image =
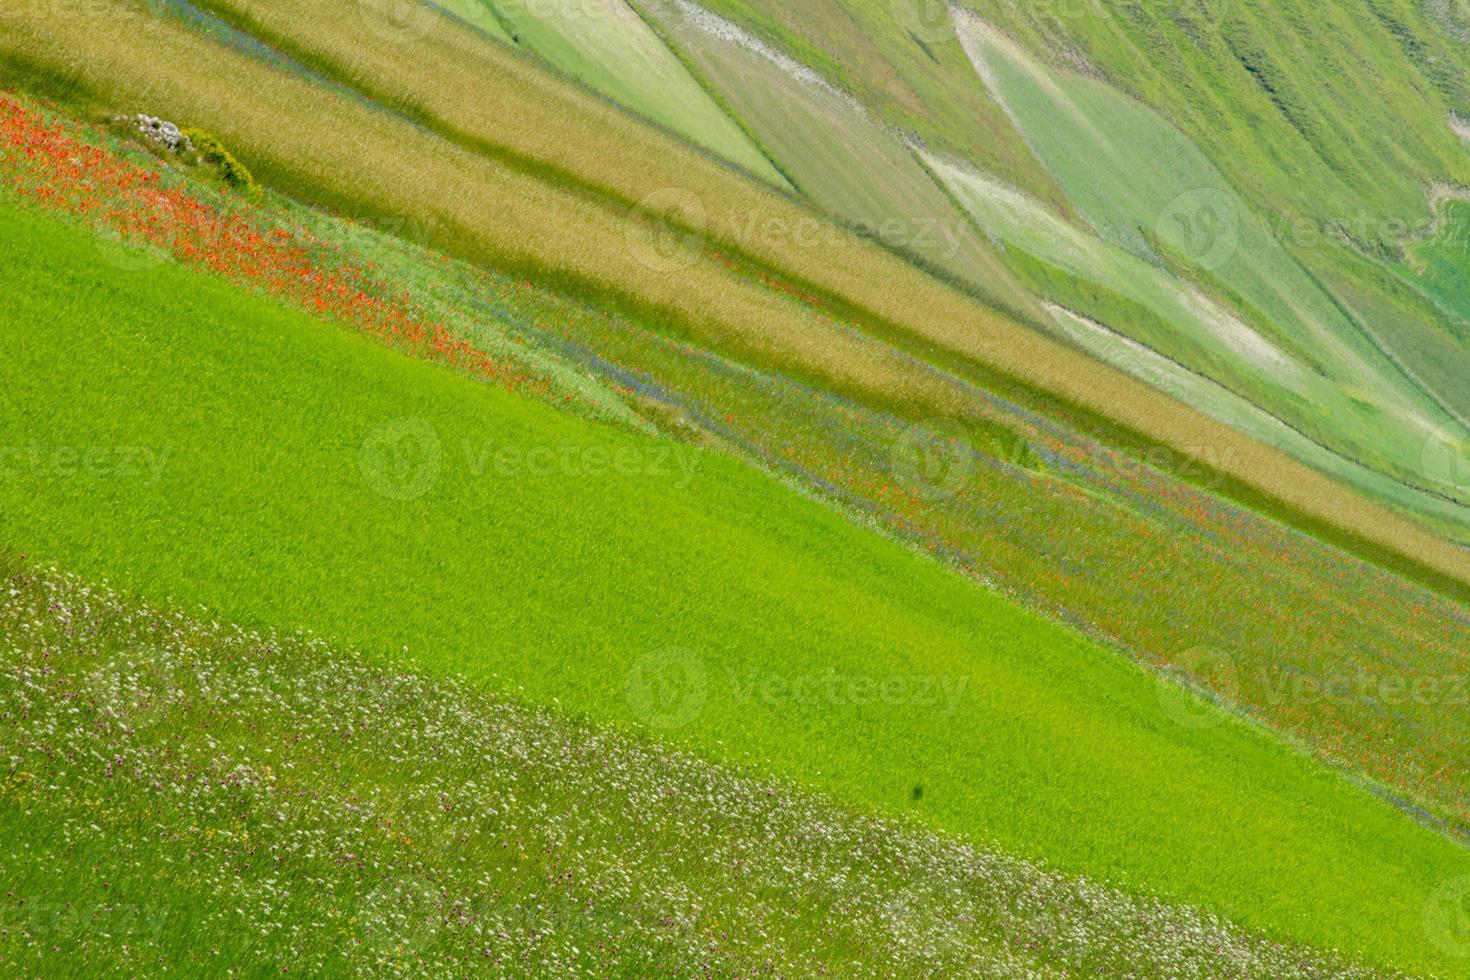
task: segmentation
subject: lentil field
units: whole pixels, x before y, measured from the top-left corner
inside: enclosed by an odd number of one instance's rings
[[[516,390],[397,351],[347,324],[314,319],[287,298],[243,289],[202,265],[99,263],[98,234],[75,218],[9,203],[0,208],[1,272],[25,298],[0,319],[8,355],[1,444],[12,446],[0,492],[0,529],[15,548],[250,626],[312,627],[331,642],[397,658],[405,665],[660,737],[718,762],[763,768],[863,812],[913,817],[932,829],[1221,915],[1281,942],[1342,950],[1376,964],[1423,969],[1444,954],[1423,941],[1423,908],[1469,859],[1461,846],[1229,712],[954,574],[948,565],[866,529],[801,487],[784,485],[719,448],[564,412],[537,390]],[[1365,902],[1385,919],[1371,935],[1357,928]]]
[[[1353,84],[1293,92],[1274,67],[1298,56],[1259,35],[1299,28],[1258,9],[1055,25],[973,4],[814,0],[803,13],[761,0],[591,0],[597,12],[503,0],[381,6],[340,0],[102,0],[0,8],[0,908],[0,972],[27,975],[1457,977],[1470,961],[1470,634],[1459,433],[1467,192],[1428,183],[1429,219],[1414,235],[1356,236],[1321,215],[1330,244],[1310,245],[1284,210],[1210,271],[1153,222],[1182,193],[1223,192],[1234,212],[1351,200],[1335,178],[1221,158],[1195,114],[1205,91],[1248,105],[1229,73],[1244,69],[1308,131],[1305,103],[1337,120]],[[1374,8],[1343,46],[1382,66],[1437,50],[1398,0],[1342,0]],[[1454,142],[1428,132],[1410,141],[1362,207],[1400,210]],[[1179,84],[1201,52],[1159,63],[1160,37],[1203,16],[1219,18],[1220,75]],[[963,227],[964,248],[939,256],[875,229],[895,215]],[[1385,97],[1418,121],[1470,95],[1433,73],[1420,94],[1392,84]],[[1319,143],[1337,170],[1348,147],[1383,174],[1385,147],[1348,133]],[[155,139],[161,111],[208,151]],[[1276,351],[1301,385],[1242,367]],[[1272,399],[1303,426],[1275,439]],[[1273,153],[1293,138],[1264,125]]]
[[[307,77],[215,43],[181,23],[124,0],[106,0],[61,18],[29,5],[1,11],[13,74],[92,104],[144,100],[222,135],[257,172],[300,198],[366,218],[417,221],[442,251],[534,279],[730,353],[862,398],[899,400],[921,415],[954,413],[913,375],[893,374],[881,353],[892,343],[931,362],[960,365],[966,374],[1117,440],[1164,446],[1201,464],[1211,451],[1231,494],[1371,559],[1442,588],[1463,589],[1470,565],[1461,549],[1380,504],[1128,377],[1039,334],[1025,322],[1044,315],[1007,274],[992,279],[979,297],[955,288],[872,241],[831,224],[823,215],[740,175],[539,71],[480,33],[434,14],[404,33],[360,15],[357,5],[343,1],[259,5],[247,0],[211,0],[208,9],[302,63]],[[804,303],[778,302],[758,283],[767,279],[822,300],[838,318]],[[542,106],[537,125],[504,126],[528,105]],[[152,55],[122,40],[139,29],[149,34]],[[672,249],[652,259],[640,239]],[[737,271],[725,267],[710,251],[737,259]],[[248,98],[251,112],[222,110]]]

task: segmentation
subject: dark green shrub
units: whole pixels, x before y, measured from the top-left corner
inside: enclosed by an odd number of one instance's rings
[[[195,152],[202,162],[213,167],[224,182],[230,186],[247,193],[254,194],[258,191],[258,185],[248,169],[235,158],[215,136],[198,129],[188,129],[183,133],[190,140]]]

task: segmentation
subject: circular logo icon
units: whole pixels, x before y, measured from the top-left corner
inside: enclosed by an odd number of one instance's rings
[[[941,43],[955,36],[950,13],[948,0],[890,0],[890,9],[896,23],[915,39],[927,45]]]
[[[165,721],[182,694],[181,676],[170,661],[157,651],[142,650],[105,661],[81,678],[81,697],[94,708],[99,715],[113,720],[131,731],[150,729]]]
[[[952,498],[961,490],[974,471],[976,453],[964,423],[950,418],[935,418],[910,426],[899,438],[890,451],[892,470],[899,483],[926,501],[937,502]]]
[[[1421,456],[1422,472],[1428,481],[1456,491],[1470,491],[1470,445],[1461,434],[1458,426],[1447,424],[1439,429],[1427,439]]]
[[[93,230],[92,238],[95,249],[102,263],[109,267],[128,273],[146,273],[157,269],[169,261],[168,255],[159,247],[145,241],[133,240],[110,228],[98,227]]]
[[[386,498],[401,501],[415,500],[427,494],[437,483],[442,465],[442,449],[437,431],[428,421],[420,418],[400,418],[384,423],[367,436],[361,448],[359,464],[363,478],[374,492]]]
[[[359,17],[367,28],[382,39],[392,43],[410,43],[426,37],[433,30],[438,15],[432,6],[422,0],[357,0]]]
[[[1186,728],[1201,730],[1216,727],[1224,721],[1224,714],[1210,699],[1233,703],[1238,699],[1240,691],[1239,675],[1234,659],[1227,654],[1204,647],[1195,647],[1174,658],[1157,680],[1157,696],[1160,706],[1171,719]]]
[[[1165,208],[1157,223],[1155,230],[1157,237],[1178,250],[1199,267],[1207,271],[1218,269],[1232,258],[1239,244],[1240,232],[1240,216],[1233,197],[1225,191],[1217,188],[1201,188],[1186,192],[1174,198]]]
[[[625,233],[629,246],[637,260],[646,267],[660,274],[671,274],[686,269],[698,261],[703,240],[701,234],[682,229],[705,229],[708,215],[702,199],[690,191],[680,188],[663,188],[644,197],[638,204],[638,211],[631,215]]]
[[[1444,883],[1432,893],[1426,903],[1424,913],[1424,929],[1432,944],[1443,953],[1454,958],[1470,958],[1470,876],[1464,876]]]
[[[668,648],[643,655],[633,664],[626,678],[625,691],[628,705],[636,717],[652,727],[668,730],[684,727],[695,719],[704,708],[707,697],[707,679],[704,661],[692,651],[681,648]]]

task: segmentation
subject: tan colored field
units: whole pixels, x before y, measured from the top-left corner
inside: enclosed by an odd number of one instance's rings
[[[563,285],[614,294],[704,341],[890,405],[950,416],[965,411],[919,365],[734,271],[695,247],[705,237],[729,244],[781,278],[837,297],[863,312],[864,323],[904,337],[915,349],[941,349],[1109,419],[1260,490],[1286,507],[1470,586],[1470,556],[1337,483],[1097,362],[1058,345],[921,272],[879,247],[827,226],[812,234],[813,214],[565,84],[446,20],[436,18],[411,37],[386,33],[349,0],[222,0],[214,6],[244,9],[312,55],[339,65],[345,81],[361,83],[384,101],[453,134],[453,142],[349,98],[235,54],[179,27],[150,20],[120,0],[114,6],[82,5],[62,12],[47,3],[0,9],[0,53],[74,80],[118,110],[154,112],[216,132],[265,178],[352,215],[413,217],[443,248],[487,262],[535,269]],[[645,242],[652,223],[626,205],[647,200],[644,211],[680,223],[692,236],[652,252]]]
[[[330,63],[343,79],[387,105],[419,109],[474,143],[495,146],[550,166],[615,201],[694,227],[700,234],[749,253],[827,291],[846,296],[886,316],[903,308],[882,285],[896,274],[905,277],[896,286],[916,285],[928,277],[854,236],[844,233],[765,185],[733,178],[729,168],[545,73],[515,53],[444,17],[424,24],[421,31],[393,34],[363,15],[356,0],[206,0],[202,4],[252,28],[313,64]],[[1045,316],[993,257],[974,254],[975,262],[988,261],[992,281],[987,291],[998,301],[1042,320]]]

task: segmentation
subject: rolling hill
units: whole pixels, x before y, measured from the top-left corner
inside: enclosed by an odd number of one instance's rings
[[[0,605],[0,809],[7,895],[0,963],[50,975],[219,969],[403,975],[475,969],[511,974],[1461,975],[1469,947],[1457,909],[1469,871],[1470,510],[1465,57],[1458,9],[1390,0],[1159,3],[1057,17],[1043,6],[862,0],[358,3],[353,0],[108,0],[61,14],[29,5],[0,9],[0,543],[7,593]],[[179,898],[160,904],[144,866],[163,867]]]

